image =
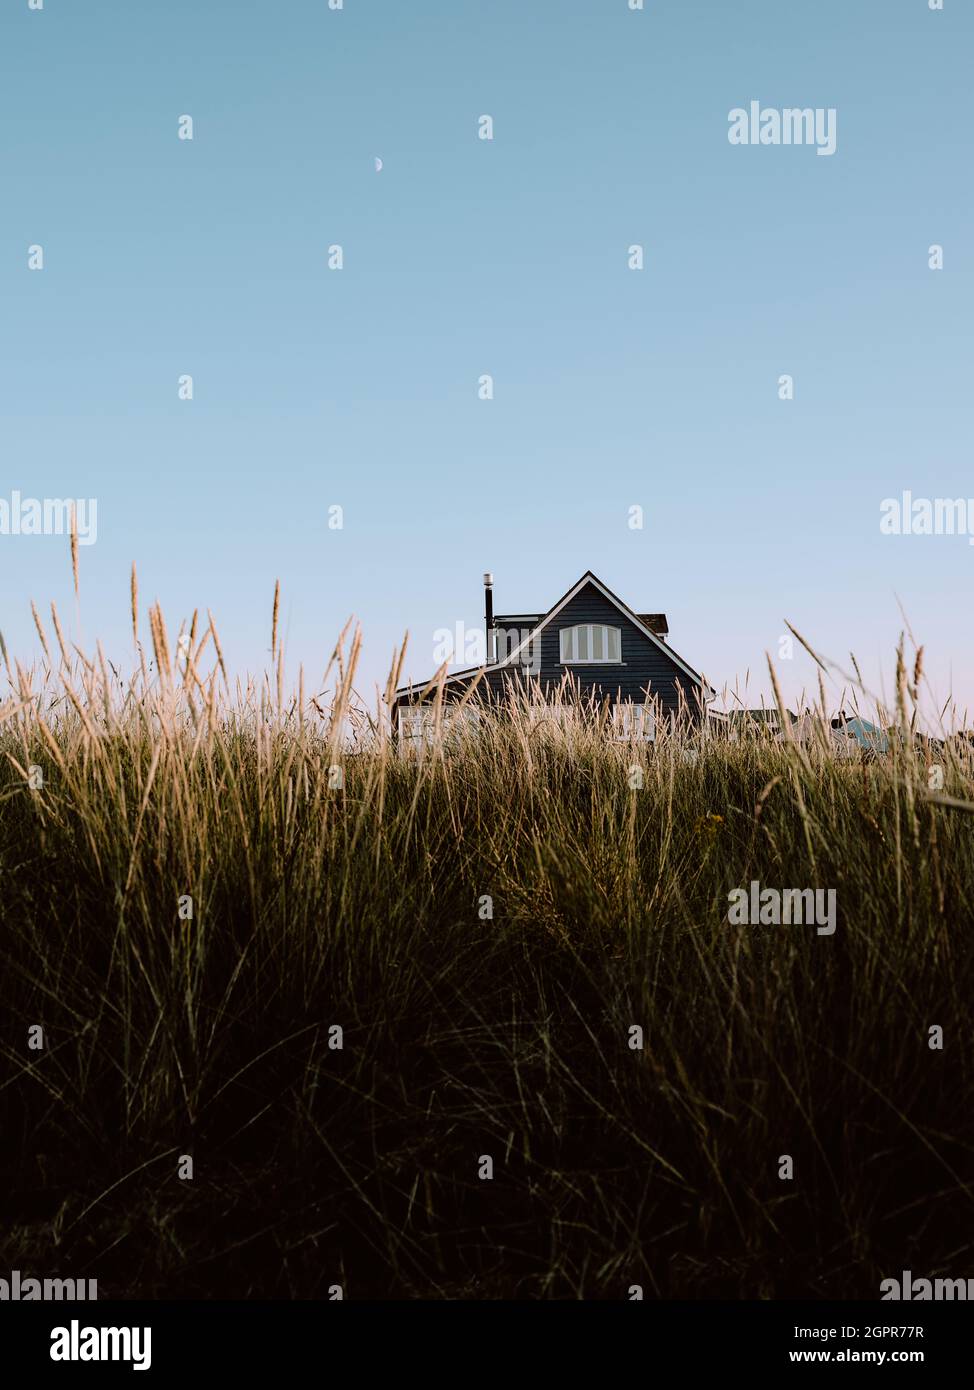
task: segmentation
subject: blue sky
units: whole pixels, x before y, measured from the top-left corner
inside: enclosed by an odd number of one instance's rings
[[[232,666],[260,670],[268,658],[272,588],[279,577],[289,665],[317,672],[350,615],[364,626],[363,691],[385,675],[392,646],[410,629],[409,676],[431,674],[435,630],[482,619],[481,572],[493,570],[499,611],[544,610],[589,567],[638,611],[666,611],[674,647],[717,685],[750,674],[756,703],[786,619],[841,662],[853,650],[873,685],[890,672],[904,604],[938,693],[974,707],[974,664],[969,636],[974,549],[964,536],[881,536],[879,503],[888,496],[972,497],[972,193],[969,94],[974,11],[959,0],[931,13],[925,0],[649,0],[641,13],[619,0],[348,0],[335,12],[322,0],[45,0],[43,12],[6,0],[0,14],[4,218],[0,221],[1,495],[98,498],[98,543],[81,549],[81,639],[127,657],[129,564],[137,561],[143,604],[158,598],[171,624],[211,607]],[[28,601],[74,613],[64,539],[0,535],[0,631],[22,660],[36,649]],[[754,100],[766,107],[836,108],[838,148],[829,158],[808,147],[731,146],[727,113]],[[779,669],[789,696],[815,677],[801,650]],[[44,246],[44,271],[27,269],[28,246]],[[945,270],[927,268],[932,243],[944,245]],[[626,252],[643,244],[646,268],[630,271]],[[780,375],[794,376],[795,400],[778,399]],[[193,375],[194,400],[178,400],[178,378]],[[478,399],[478,378],[493,375],[494,400]],[[194,140],[176,138],[181,115],[193,116]],[[477,139],[481,115],[493,117],[494,140]],[[328,270],[328,246],[338,243],[345,268]],[[328,507],[343,507],[343,530],[328,529]],[[630,506],[644,507],[643,530],[629,530]]]

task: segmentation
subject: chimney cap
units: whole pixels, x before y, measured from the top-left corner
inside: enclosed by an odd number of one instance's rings
[[[485,572],[483,576],[483,580],[485,587],[492,587],[493,583],[493,574],[490,572]]]

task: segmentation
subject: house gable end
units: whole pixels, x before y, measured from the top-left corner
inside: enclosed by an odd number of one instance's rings
[[[644,701],[648,695],[658,698],[664,709],[675,711],[684,701],[697,707],[701,697],[712,698],[714,693],[646,621],[628,607],[589,570],[530,629],[521,631],[522,640],[499,651],[499,659],[489,666],[448,675],[445,682],[466,688],[474,677],[479,677],[484,694],[502,695],[509,685],[539,679],[549,692],[569,675],[584,694],[598,699]],[[615,628],[620,632],[620,662],[563,663],[561,659],[561,632],[577,625],[600,625]],[[665,615],[645,615],[660,619],[665,632]],[[520,615],[529,621],[536,615]]]
[[[648,695],[658,697],[665,709],[676,709],[682,698],[695,701],[698,683],[659,639],[647,633],[635,616],[630,617],[593,579],[585,582],[535,634],[534,648],[540,659],[540,678],[544,684],[559,683],[568,672],[581,691],[599,698],[631,700],[641,704]],[[620,661],[561,662],[561,632],[580,625],[616,628],[620,634]]]

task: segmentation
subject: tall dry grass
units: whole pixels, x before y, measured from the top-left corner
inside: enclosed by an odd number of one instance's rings
[[[525,696],[409,757],[398,756],[383,716],[355,699],[358,633],[343,633],[319,692],[286,694],[275,592],[272,671],[260,681],[231,683],[212,617],[170,634],[157,604],[148,609],[149,646],[124,680],[99,648],[86,655],[34,611],[45,663],[27,671],[3,651],[10,692],[0,709],[0,865],[3,932],[0,1263],[31,1272],[97,1277],[102,1296],[322,1296],[337,1282],[349,1297],[622,1297],[637,1283],[652,1297],[878,1296],[879,1279],[896,1272],[971,1276],[972,968],[973,770],[963,742],[919,750],[912,733],[920,672],[900,676],[889,756],[840,761],[823,741],[704,738],[682,726],[650,746],[612,742],[603,710],[581,707],[564,728],[537,721]],[[768,886],[835,888],[839,927],[829,938],[809,926],[730,927],[727,893],[755,879]],[[943,790],[929,792],[931,757],[944,767]],[[132,571],[132,635],[139,635],[138,583]],[[44,1049],[28,1048],[30,1026],[44,1028]],[[193,1179],[179,1179],[180,1156],[193,1156]],[[794,1158],[794,1179],[778,1178],[783,1154]],[[493,1180],[478,1177],[482,1155],[493,1158]],[[928,1046],[932,1026],[943,1028],[943,1050]]]

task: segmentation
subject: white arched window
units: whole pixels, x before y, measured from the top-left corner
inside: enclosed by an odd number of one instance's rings
[[[564,664],[621,664],[621,629],[598,624],[584,624],[560,629],[560,662]]]

